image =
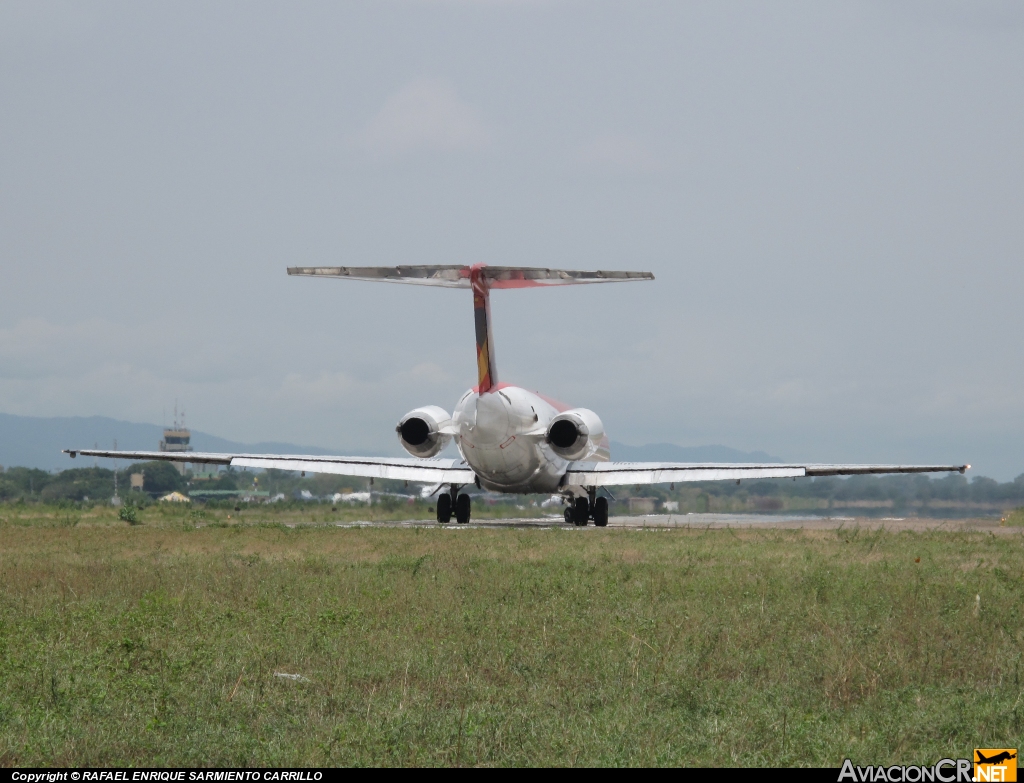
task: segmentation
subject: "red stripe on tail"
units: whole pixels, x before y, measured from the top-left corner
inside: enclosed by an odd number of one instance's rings
[[[482,394],[492,390],[498,383],[494,354],[489,301],[489,288],[482,275],[483,263],[470,268],[470,280],[473,293],[478,373],[478,392]]]

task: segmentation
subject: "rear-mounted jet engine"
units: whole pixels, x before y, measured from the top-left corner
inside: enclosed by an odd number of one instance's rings
[[[584,460],[594,455],[603,447],[607,451],[604,426],[597,414],[587,409],[578,408],[566,411],[553,418],[547,429],[547,442],[555,453],[564,459],[572,461]]]
[[[451,439],[451,416],[439,406],[426,406],[407,413],[395,427],[403,448],[413,456],[423,458],[431,458],[441,452]]]

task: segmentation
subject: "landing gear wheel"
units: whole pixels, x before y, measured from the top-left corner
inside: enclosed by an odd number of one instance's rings
[[[455,515],[458,524],[465,524],[470,521],[471,511],[471,500],[469,495],[465,494],[461,494],[456,498],[455,509]]]
[[[446,493],[442,493],[438,498],[436,507],[437,521],[440,524],[446,524],[450,521],[452,513],[452,507],[451,496]]]
[[[606,527],[608,523],[608,502],[606,497],[601,497],[596,499],[593,509],[593,516],[596,527]]]
[[[576,498],[574,505],[574,523],[578,526],[585,526],[588,524],[590,513],[589,501],[586,497]]]
[[[566,524],[575,524],[574,510],[572,505],[570,505],[565,508],[564,513],[564,519]]]

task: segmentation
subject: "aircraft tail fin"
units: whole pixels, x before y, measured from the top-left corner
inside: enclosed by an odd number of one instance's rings
[[[498,384],[494,355],[494,343],[490,316],[489,295],[490,289],[509,289],[536,288],[548,286],[653,280],[655,276],[648,272],[620,271],[587,271],[526,267],[489,266],[478,264],[473,266],[455,265],[418,265],[379,267],[294,267],[287,270],[289,275],[435,286],[453,288],[469,288],[473,290],[478,374],[478,393],[486,393]]]

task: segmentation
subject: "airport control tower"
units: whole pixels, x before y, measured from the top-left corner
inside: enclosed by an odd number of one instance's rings
[[[176,402],[174,412],[174,419],[172,428],[164,429],[163,438],[159,444],[159,451],[164,452],[189,452],[193,450],[190,444],[190,432],[185,425],[184,411],[182,411],[180,419]],[[186,471],[187,464],[182,462],[173,463],[183,476]]]

